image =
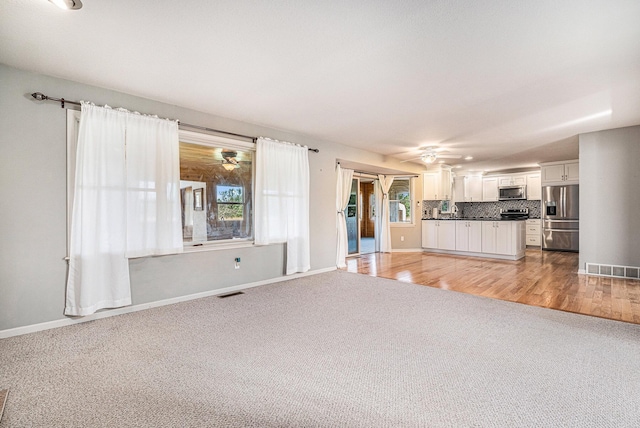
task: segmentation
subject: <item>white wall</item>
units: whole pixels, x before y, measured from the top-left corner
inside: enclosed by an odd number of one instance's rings
[[[321,153],[310,153],[311,213],[311,270],[335,267],[335,163],[337,157],[379,167],[418,172],[420,168],[390,160],[381,155],[329,142],[316,140],[307,136],[240,122],[134,96],[52,77],[25,72],[0,64],[0,208],[3,220],[0,225],[0,330],[63,319],[64,297],[67,265],[63,259],[66,254],[66,112],[57,103],[36,103],[28,94],[38,91],[51,96],[75,100],[89,100],[99,105],[107,104],[178,119],[184,122],[247,135],[260,135],[319,148]],[[133,305],[145,303],[279,277],[283,276],[283,246],[274,246],[224,250],[130,260]],[[394,246],[412,248],[420,238],[420,221],[415,227],[402,231],[406,241],[399,242],[397,230],[392,231]],[[233,268],[234,257],[242,257],[242,266],[239,271]]]
[[[622,128],[584,134],[579,135],[580,183],[580,244],[579,269],[585,269],[585,262],[629,266],[640,266],[640,126]]]

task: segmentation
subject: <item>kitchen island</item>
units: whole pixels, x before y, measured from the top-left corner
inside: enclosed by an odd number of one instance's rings
[[[425,251],[449,254],[511,260],[517,260],[525,256],[526,240],[526,233],[525,220],[507,220],[499,218],[452,218],[448,219],[428,219],[422,221],[422,247]]]

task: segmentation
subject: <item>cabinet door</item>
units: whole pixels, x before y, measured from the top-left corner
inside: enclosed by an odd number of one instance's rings
[[[527,176],[527,200],[541,200],[541,178],[540,174],[533,174]]]
[[[512,227],[518,225],[514,222],[505,221],[507,222],[495,222],[496,224],[495,231],[496,229],[496,247],[495,251],[497,254],[510,255],[515,254],[513,246],[513,240]]]
[[[482,252],[482,222],[478,221],[468,221],[469,227],[467,228],[468,232],[468,251],[473,252]]]
[[[496,233],[495,222],[487,221],[482,221],[482,233],[481,231],[482,241],[481,248],[483,253],[496,254]]]
[[[455,250],[456,242],[456,225],[457,221],[451,220],[446,221],[438,221],[437,234],[438,248],[445,250]]]
[[[455,221],[456,225],[456,241],[455,250],[460,251],[469,251],[469,228],[468,226],[470,222],[464,221]]]
[[[453,203],[461,202],[465,202],[466,201],[465,197],[466,177],[455,177],[453,181]]]
[[[438,200],[438,174],[434,173],[423,173],[423,200]]]
[[[494,177],[492,178],[483,178],[483,201],[498,201],[498,179]]]
[[[507,176],[503,177],[498,177],[498,186],[508,186],[513,184],[512,179],[511,177]]]
[[[440,173],[440,190],[438,194],[440,199],[444,200],[448,200],[452,199],[452,182],[451,171],[448,169],[442,169]]]
[[[483,182],[481,176],[472,176],[468,177],[465,177],[466,181],[465,182],[465,201],[470,202],[478,202],[483,200]]]
[[[579,162],[572,162],[574,163],[569,163],[565,164],[565,180],[568,181],[579,181]]]
[[[525,175],[515,175],[511,177],[511,184],[514,185],[526,185],[527,183],[527,176]]]
[[[435,249],[438,247],[437,232],[437,220],[423,220],[422,223],[422,247]]]
[[[559,182],[564,180],[565,171],[564,164],[555,165],[543,166],[541,169],[542,178],[542,182]]]

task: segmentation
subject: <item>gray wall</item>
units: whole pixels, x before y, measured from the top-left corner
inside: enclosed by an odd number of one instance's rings
[[[240,122],[134,96],[52,77],[25,72],[0,64],[0,208],[3,216],[0,228],[0,330],[62,319],[67,265],[63,259],[66,254],[66,112],[57,103],[36,103],[28,94],[38,91],[54,97],[64,97],[71,100],[90,100],[99,105],[106,104],[178,119],[184,122],[249,135],[261,135],[320,148],[320,154],[310,153],[311,213],[311,270],[335,267],[335,163],[337,157],[369,165],[415,172],[422,171],[419,167],[400,164],[381,155],[329,142],[312,139],[307,136]],[[133,304],[139,304],[283,276],[283,246],[275,246],[221,250],[151,258],[134,259],[130,261]],[[398,248],[419,248],[421,226],[419,220],[414,228],[392,230],[393,245]],[[234,257],[242,257],[241,270],[233,269]],[[404,243],[399,240],[400,234],[405,236]]]
[[[640,216],[637,212],[640,208],[640,125],[579,135],[580,183],[580,244],[579,269],[585,269],[585,262],[629,266],[640,266]]]

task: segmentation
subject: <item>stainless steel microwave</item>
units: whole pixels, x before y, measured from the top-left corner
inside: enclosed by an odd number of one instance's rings
[[[519,200],[527,198],[526,193],[526,185],[518,185],[514,186],[499,186],[499,200]]]

